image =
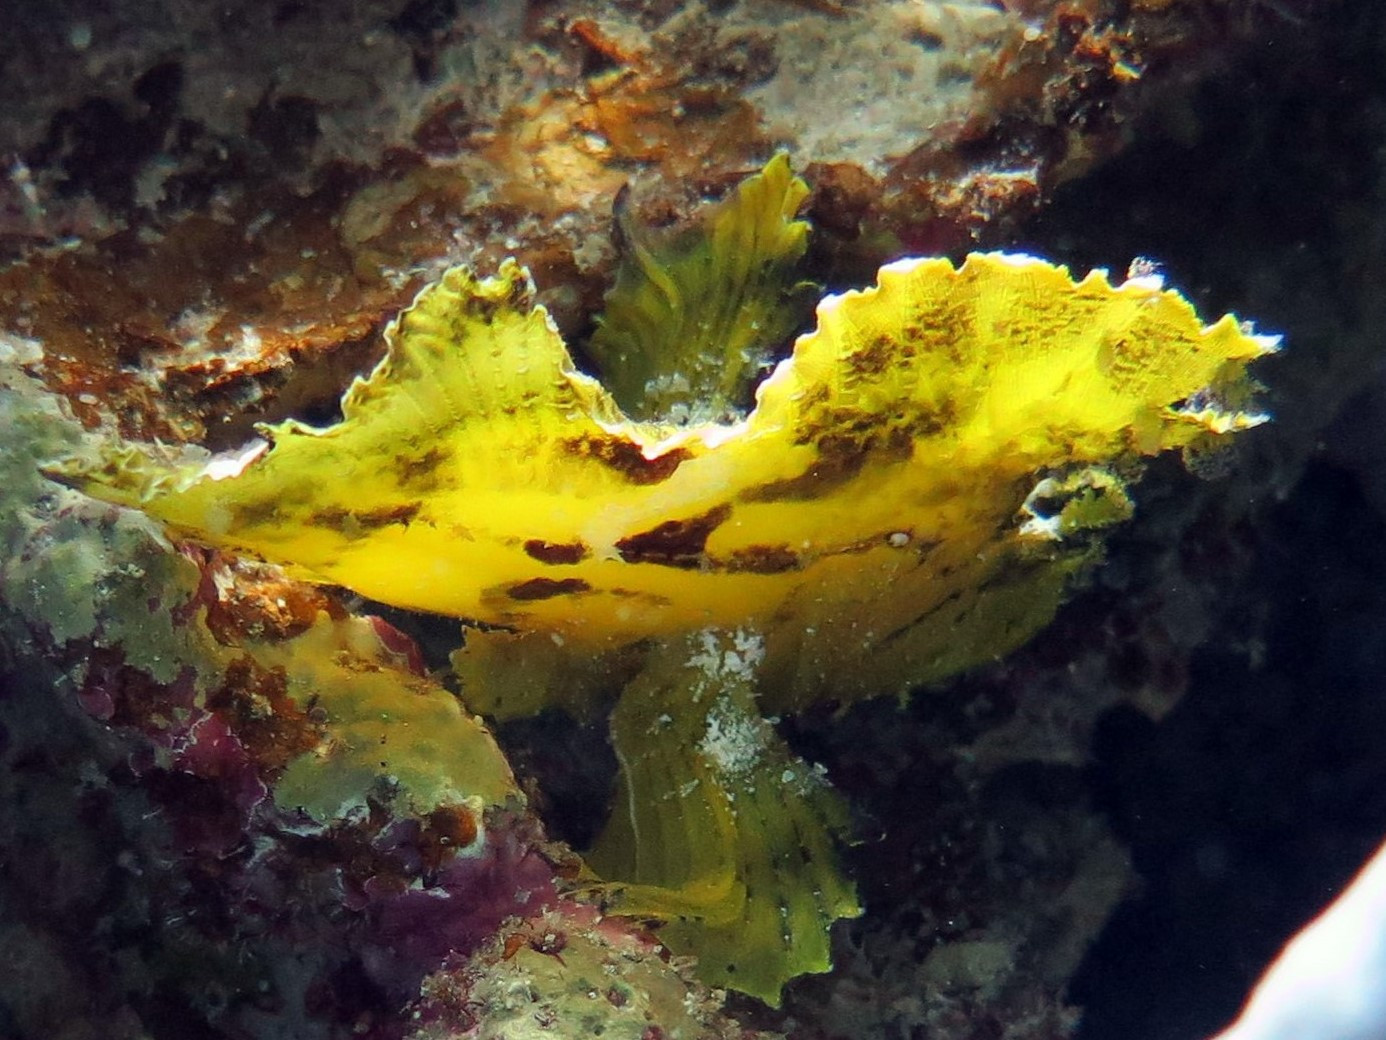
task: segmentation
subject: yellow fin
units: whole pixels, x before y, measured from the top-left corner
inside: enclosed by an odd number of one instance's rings
[[[575,717],[591,721],[596,710],[608,711],[612,695],[642,668],[645,646],[632,644],[610,652],[594,654],[570,646],[549,632],[514,632],[502,629],[483,630],[467,627],[464,644],[449,657],[453,673],[460,680],[469,709],[500,721],[531,716],[557,702]]]
[[[614,397],[631,416],[644,419],[719,419],[736,413],[749,403],[751,386],[766,365],[769,349],[786,339],[808,312],[805,290],[812,287],[798,279],[797,268],[807,246],[809,223],[793,218],[810,189],[792,173],[786,155],[777,154],[760,173],[747,179],[698,226],[680,235],[657,237],[625,227],[626,253],[597,330],[588,347]]]
[[[801,974],[830,970],[829,927],[834,920],[860,913],[852,886],[841,873],[836,845],[847,824],[843,801],[814,770],[792,754],[756,708],[752,677],[764,649],[757,635],[704,631],[652,652],[644,671],[626,688],[611,718],[612,739],[621,767],[621,784],[611,822],[588,859],[601,876],[621,879],[603,889],[611,912],[666,920],[659,937],[675,952],[697,955],[700,976],[710,984],[733,988],[777,1005],[782,984]]]
[[[387,358],[345,395],[343,422],[322,430],[288,422],[268,430],[274,446],[242,467],[195,470],[121,447],[100,461],[57,466],[65,480],[120,501],[134,501],[187,536],[256,554],[391,604],[542,634],[581,655],[710,627],[752,626],[766,637],[765,690],[779,709],[828,693],[843,698],[904,688],[992,657],[1026,639],[1052,616],[1067,575],[1096,553],[1095,540],[1035,531],[1025,505],[1041,481],[1098,466],[1115,473],[1136,458],[1243,428],[1260,417],[1225,406],[1246,398],[1245,364],[1273,347],[1228,316],[1205,328],[1187,301],[1144,278],[1113,287],[1101,271],[1074,282],[1065,269],[1033,258],[978,253],[957,269],[943,259],[907,260],[882,268],[878,286],[823,301],[817,325],[757,391],[757,407],[743,422],[670,430],[628,421],[597,382],[577,373],[522,270],[512,263],[485,281],[453,269],[393,324]]]

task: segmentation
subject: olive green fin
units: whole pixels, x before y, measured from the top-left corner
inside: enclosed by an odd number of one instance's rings
[[[831,969],[829,931],[833,921],[860,913],[852,884],[843,876],[837,847],[848,825],[845,804],[820,775],[791,752],[756,708],[752,677],[763,650],[758,636],[705,631],[655,650],[642,673],[627,688],[613,714],[610,731],[623,775],[611,820],[588,861],[607,882],[603,889],[612,913],[664,920],[660,938],[675,952],[697,956],[700,976],[709,984],[737,989],[777,1006],[782,986],[798,975]]]
[[[678,234],[659,236],[621,223],[627,251],[588,349],[613,395],[626,413],[636,419],[692,422],[722,419],[751,405],[751,389],[770,360],[769,351],[789,336],[809,312],[811,285],[800,280],[797,267],[807,247],[809,224],[794,215],[809,192],[806,183],[792,174],[787,157],[779,153],[758,174],[747,179],[698,226]]]

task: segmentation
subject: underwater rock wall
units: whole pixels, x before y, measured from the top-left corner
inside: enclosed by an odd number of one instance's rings
[[[28,850],[3,890],[5,1027],[20,1036],[464,1036],[610,1026],[613,1036],[739,1036],[744,1022],[801,1036],[1070,1036],[1079,1013],[1064,991],[1084,951],[1132,880],[1128,858],[1080,780],[1094,724],[1117,703],[1160,717],[1184,692],[1188,655],[1213,626],[1209,581],[1157,587],[1159,575],[1199,571],[1199,539],[1220,547],[1250,506],[1160,471],[1141,502],[1156,518],[1040,644],[899,710],[877,701],[840,716],[827,706],[785,726],[795,752],[826,763],[858,813],[857,869],[868,918],[836,929],[837,973],[792,984],[779,1015],[733,997],[740,1021],[640,929],[558,896],[577,868],[517,797],[522,784],[543,811],[542,782],[514,779],[491,738],[423,668],[440,666],[422,628],[404,634],[349,597],[166,541],[151,525],[39,481],[35,468],[90,434],[237,447],[258,421],[328,417],[348,377],[379,357],[378,326],[446,265],[525,261],[560,328],[581,340],[617,265],[616,209],[640,226],[685,227],[703,197],[722,195],[782,146],[809,181],[813,276],[834,288],[863,283],[890,256],[1005,244],[1055,190],[1127,146],[1143,111],[1177,123],[1184,89],[1282,25],[1284,4],[1043,3],[442,4],[360,6],[326,26],[299,4],[249,5],[233,20],[169,3],[141,23],[54,7],[10,32],[2,151],[13,157],[3,210],[0,324],[4,329],[7,528],[3,599],[6,847]],[[387,739],[363,685],[379,678],[414,695],[430,763],[467,746],[465,778],[444,777],[395,745],[386,760],[333,753]]]
[[[820,269],[830,282],[864,283],[890,257],[994,245],[1053,188],[1124,145],[1127,120],[1177,65],[1181,79],[1255,31],[1257,20],[1201,19],[1180,8],[1137,8],[1115,21],[1116,4],[823,4],[762,0],[745,4],[354,4],[351,17],[324,25],[297,4],[246,4],[230,17],[170,2],[119,15],[75,12],[12,19],[3,67],[8,97],[0,153],[9,155],[0,245],[30,259],[0,279],[0,315],[9,329],[49,344],[44,379],[92,421],[91,395],[112,406],[126,432],[235,445],[249,422],[331,404],[344,374],[369,362],[372,327],[450,262],[492,267],[508,255],[528,266],[564,333],[579,332],[596,306],[615,258],[611,201],[629,184],[629,205],[644,225],[679,223],[705,194],[722,194],[781,148],[815,186],[805,214],[819,227]]]

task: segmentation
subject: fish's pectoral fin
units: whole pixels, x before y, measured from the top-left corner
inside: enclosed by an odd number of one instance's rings
[[[675,952],[696,955],[701,976],[709,984],[734,988],[777,1006],[782,986],[796,976],[831,969],[829,931],[834,920],[860,914],[853,887],[842,872],[837,849],[847,829],[847,806],[818,771],[794,755],[756,708],[752,678],[760,651],[758,638],[747,634],[704,631],[655,649],[641,672],[623,693],[612,715],[611,734],[622,775],[609,824],[588,858],[605,883],[600,886],[610,912],[662,920],[661,937]]]

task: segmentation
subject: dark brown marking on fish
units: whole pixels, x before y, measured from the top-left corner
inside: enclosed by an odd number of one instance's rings
[[[867,460],[868,452],[865,445],[845,439],[825,438],[819,445],[819,457],[799,475],[748,488],[740,494],[740,500],[755,502],[806,501],[821,497],[827,492],[848,482],[858,474]]]
[[[314,511],[307,519],[310,526],[334,529],[351,538],[359,538],[372,531],[394,525],[408,525],[423,508],[420,501],[366,511],[352,511],[339,506],[331,506]]]
[[[406,526],[415,519],[422,508],[422,502],[417,501],[366,511],[351,512],[351,517],[362,530],[373,530],[394,525]]]
[[[282,500],[268,499],[260,502],[237,504],[232,507],[233,518],[232,529],[258,526],[275,522],[281,516],[281,507],[285,504]]]
[[[540,539],[529,539],[523,543],[525,554],[540,562],[553,565],[570,565],[578,563],[590,553],[588,548],[583,542],[565,543],[555,543]]]
[[[651,563],[693,570],[703,564],[706,542],[712,532],[731,516],[732,506],[725,503],[699,516],[684,520],[666,521],[649,530],[617,541],[615,546],[624,561],[630,563]]]
[[[558,580],[540,577],[531,579],[506,588],[506,594],[510,599],[518,601],[534,601],[543,600],[590,591],[591,587],[585,580],[574,578],[569,578]]]
[[[892,417],[848,411],[827,414],[820,430],[828,431],[800,438],[796,443],[814,443],[819,456],[799,475],[748,488],[740,494],[740,500],[753,502],[806,501],[820,498],[854,479],[873,457],[882,462],[904,462],[911,458],[920,439],[936,435],[953,424],[956,418],[950,402],[933,411],[898,412]]]
[[[420,490],[432,490],[438,486],[438,470],[452,457],[450,452],[438,446],[434,446],[421,456],[414,458],[401,455],[396,457],[393,471],[395,482],[401,489]]]
[[[351,518],[351,511],[341,506],[326,506],[313,512],[308,518],[310,523],[316,526],[342,526]]]
[[[496,297],[480,293],[472,293],[467,295],[460,301],[463,312],[469,316],[474,317],[486,324],[491,324],[498,313],[506,309],[522,312],[529,309],[531,303],[530,288],[527,278],[518,278],[509,282],[503,295]]]
[[[692,453],[684,448],[676,448],[653,459],[645,458],[639,446],[621,437],[590,435],[563,441],[563,447],[574,455],[594,458],[620,474],[630,483],[638,485],[651,485],[667,480],[683,462],[692,457]]]
[[[843,360],[848,371],[856,377],[878,377],[891,368],[908,364],[915,357],[915,347],[907,340],[882,333],[877,335],[857,350],[846,355]]]
[[[468,316],[473,317],[488,325],[492,323],[496,315],[506,304],[506,300],[479,295],[473,295],[466,298],[463,304],[464,311]]]
[[[800,556],[786,545],[752,545],[734,551],[725,565],[727,571],[763,574],[778,574],[800,569],[803,565]]]
[[[829,404],[833,396],[832,388],[820,382],[811,386],[805,390],[800,398],[793,406],[795,415],[793,443],[799,445],[812,443],[824,428],[823,416],[829,411]]]

